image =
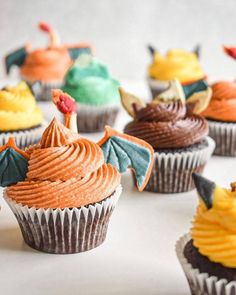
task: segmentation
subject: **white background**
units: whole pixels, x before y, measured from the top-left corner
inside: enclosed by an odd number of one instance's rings
[[[24,244],[19,228],[14,216],[2,198],[0,204],[2,208],[0,212],[0,294],[7,295],[101,295],[149,295],[153,294],[164,295],[185,295],[189,294],[187,282],[175,254],[175,243],[182,235],[188,232],[191,226],[191,221],[197,205],[197,196],[195,191],[180,194],[166,195],[145,192],[139,193],[133,186],[131,175],[127,173],[122,177],[123,193],[113,214],[109,225],[107,238],[103,245],[89,252],[69,255],[57,255],[41,253],[30,248]],[[205,175],[219,184],[228,187],[230,183],[236,179],[235,170],[236,158],[213,157],[209,162],[205,171]],[[124,83],[124,87],[132,92],[135,88],[143,97],[147,96],[145,85],[141,83]],[[130,118],[122,111],[116,125],[116,129],[122,130],[124,125]],[[55,111],[55,107],[44,105],[43,108],[51,117]],[[95,135],[90,133],[90,138],[96,141],[104,135],[100,133]]]
[[[163,54],[168,48],[179,47],[191,49],[198,43],[202,43],[202,64],[209,77],[226,78],[226,77],[235,78],[236,66],[234,61],[224,55],[221,44],[229,44],[236,45],[236,0],[119,0],[8,0],[0,0],[0,57],[10,50],[17,48],[26,42],[31,42],[34,47],[45,46],[47,42],[46,36],[37,29],[37,25],[40,20],[48,22],[59,31],[64,42],[90,41],[96,48],[97,55],[108,64],[114,76],[120,79],[141,79],[145,77],[147,64],[151,61],[145,45],[152,42]],[[3,76],[3,67],[0,72],[0,76]]]
[[[176,240],[189,230],[197,202],[195,191],[184,194],[162,196],[152,193],[138,193],[133,187],[130,175],[126,174],[122,179],[124,191],[111,220],[106,241],[101,247],[87,253],[63,256],[40,253],[31,249],[23,243],[19,228],[13,215],[5,204],[4,200],[0,199],[1,210],[0,215],[0,294],[7,295],[19,294],[32,295],[113,294],[174,294],[189,294],[188,286],[175,254],[174,247]],[[46,37],[38,31],[36,26],[39,20],[47,21],[58,29],[64,42],[91,41],[96,47],[98,56],[108,64],[115,78],[129,80],[129,83],[122,83],[125,89],[145,97],[149,97],[144,81],[147,65],[150,59],[144,46],[151,41],[162,52],[171,47],[179,47],[190,49],[197,43],[202,43],[203,49],[201,61],[210,78],[235,78],[236,64],[224,55],[221,47],[223,43],[236,45],[236,19],[235,15],[236,0],[216,0],[148,0],[144,1],[136,0],[96,0],[39,1],[27,0],[0,0],[0,56],[30,40],[34,46],[46,45]],[[230,182],[235,181],[235,159],[212,157],[204,174],[222,185],[228,186]],[[117,123],[117,129],[121,130],[129,118],[123,111]],[[0,77],[4,77],[3,65],[0,69]],[[103,135],[99,134],[90,138],[96,140]],[[51,107],[51,114],[47,113],[50,118],[55,111]]]

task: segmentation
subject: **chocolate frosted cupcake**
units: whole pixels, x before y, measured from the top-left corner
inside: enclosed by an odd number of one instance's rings
[[[214,142],[211,138],[207,137],[208,131],[208,126],[207,122],[204,118],[189,111],[184,101],[178,100],[169,102],[157,101],[145,105],[139,100],[132,100],[133,96],[130,101],[133,111],[129,113],[133,116],[133,120],[125,126],[124,132],[128,134],[142,139],[151,144],[155,152],[155,157],[154,164],[151,176],[145,190],[162,193],[177,193],[191,190],[194,186],[191,176],[193,172],[203,173],[202,172],[214,149]],[[121,90],[122,100],[127,102],[131,98]]]
[[[230,82],[223,81],[212,84],[213,95],[208,107],[202,114],[208,121],[209,125],[209,135],[215,140],[216,144],[216,148],[214,154],[224,156],[236,156],[236,82]]]
[[[29,45],[23,47],[7,55],[5,61],[7,74],[14,65],[19,67],[21,79],[25,80],[31,88],[37,99],[43,101],[51,101],[51,89],[54,88],[61,87],[65,75],[68,69],[72,64],[73,61],[83,52],[91,53],[91,47],[87,44],[82,44],[69,45],[61,44],[59,36],[48,24],[40,23],[39,26],[40,30],[47,33],[49,37],[49,43],[47,48],[34,49],[33,51]]]
[[[43,120],[43,116],[40,108],[36,105],[36,101],[29,88],[25,82],[21,82],[14,86],[7,86],[0,90],[0,145],[5,144],[8,140],[10,136],[14,136],[17,144],[20,148],[24,148],[30,144],[37,143],[40,139],[43,132],[45,128],[45,123]]]
[[[104,127],[107,125],[113,126],[115,122],[119,109],[119,91],[118,93],[119,82],[112,78],[106,66],[90,55],[84,55],[80,56],[74,64],[69,70],[66,75],[64,85],[62,89],[73,97],[77,103],[78,121],[78,128],[79,132],[96,132],[103,131]]]
[[[152,62],[148,68],[148,82],[153,98],[154,98],[162,92],[169,87],[169,81],[174,79],[178,79],[182,85],[187,99],[191,94],[192,88],[202,88],[205,78],[205,74],[200,65],[199,60],[199,55],[200,47],[198,46],[191,52],[186,51],[181,49],[172,49],[167,52],[166,56],[162,56],[156,49],[149,45],[149,50],[151,54],[152,58]]]
[[[31,247],[41,251],[52,253],[73,253],[87,251],[100,245],[105,239],[110,216],[121,193],[120,172],[125,172],[129,166],[135,170],[138,186],[141,191],[146,184],[152,167],[153,157],[153,150],[148,144],[138,139],[118,133],[107,126],[105,135],[98,144],[82,137],[76,132],[76,115],[73,111],[73,101],[68,95],[58,96],[58,105],[63,106],[64,112],[67,108],[66,121],[66,127],[54,119],[44,132],[39,144],[31,146],[24,152],[16,148],[13,139],[0,148],[0,155],[1,161],[0,174],[1,186],[7,186],[4,193],[4,197],[12,210],[20,226],[24,240]]]
[[[220,187],[213,182],[208,180],[197,174],[193,175],[196,187],[200,198],[198,208],[194,218],[191,233],[182,237],[176,244],[176,250],[179,260],[187,278],[192,294],[207,295],[236,294],[236,255],[235,250],[236,242],[235,225],[236,219],[235,200],[236,196],[235,183],[231,184],[231,189],[224,189]]]

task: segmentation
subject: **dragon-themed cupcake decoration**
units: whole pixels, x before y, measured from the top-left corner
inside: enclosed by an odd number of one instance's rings
[[[63,112],[65,120],[65,126],[54,119],[45,130],[39,143],[30,147],[23,152],[16,147],[12,139],[0,149],[0,157],[3,164],[0,171],[0,186],[7,186],[4,193],[4,197],[14,213],[20,226],[25,241],[29,246],[42,251],[53,253],[72,253],[85,251],[98,246],[104,241],[110,216],[121,193],[120,174],[130,168],[134,170],[139,190],[143,190],[149,178],[153,163],[153,150],[151,146],[142,140],[126,135],[121,134],[106,126],[105,135],[97,144],[80,136],[76,131],[76,113],[75,102],[69,95],[58,90],[53,90],[53,100],[59,110]]]

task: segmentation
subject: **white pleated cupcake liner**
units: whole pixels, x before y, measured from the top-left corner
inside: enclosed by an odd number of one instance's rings
[[[212,154],[214,150],[215,146],[215,142],[210,137],[206,137],[207,142],[207,146],[197,150],[172,153],[154,152],[154,163],[150,178],[146,187],[145,186],[145,190],[153,192],[164,193],[175,193],[186,192],[190,190],[194,189],[194,185],[192,177],[192,172],[202,173],[205,166]]]
[[[28,146],[32,144],[38,143],[40,141],[42,134],[47,126],[48,125],[46,121],[43,121],[40,126],[31,129],[19,131],[5,132],[0,134],[0,146],[1,146],[7,143],[9,138],[10,137],[14,137],[17,147],[23,149]]]
[[[13,212],[19,224],[25,243],[37,250],[50,253],[59,254],[79,253],[90,250],[100,245],[105,240],[110,217],[115,206],[122,192],[122,188],[120,184],[111,196],[100,202],[90,205],[77,208],[53,209],[37,209],[33,207],[24,206],[15,202],[7,196],[6,189],[4,192],[4,198]]]
[[[214,276],[210,276],[209,274],[205,273],[200,273],[199,269],[193,268],[191,264],[187,260],[184,255],[184,250],[185,246],[189,241],[191,239],[190,234],[186,234],[177,241],[176,246],[176,252],[177,256],[185,274],[189,284],[191,292],[191,294],[198,295],[236,295],[236,281],[229,282],[225,279],[221,279]]]
[[[149,77],[147,77],[147,82],[149,86],[152,96],[153,99],[158,95],[169,87],[169,81],[164,81],[153,79]]]
[[[37,101],[51,101],[52,99],[51,90],[54,89],[59,89],[62,87],[63,83],[62,81],[50,81],[52,82],[35,81],[33,82],[22,77],[23,80],[27,83],[35,97]]]
[[[119,105],[114,105],[94,106],[86,105],[78,103],[77,104],[77,115],[78,113],[77,120],[78,132],[99,132],[103,131],[105,126],[108,125],[112,127],[114,126],[115,122],[116,119],[120,108]]]
[[[209,127],[209,136],[210,136],[214,139],[216,143],[216,147],[214,153],[215,155],[228,156],[235,157],[236,155],[236,123],[230,123],[211,121],[209,119],[208,123]]]

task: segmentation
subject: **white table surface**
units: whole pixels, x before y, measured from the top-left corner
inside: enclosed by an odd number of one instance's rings
[[[85,253],[66,255],[57,255],[41,253],[24,244],[19,228],[14,216],[2,198],[0,200],[1,209],[0,214],[0,295],[37,295],[108,294],[133,294],[137,295],[156,294],[190,294],[186,280],[175,254],[175,243],[178,238],[189,230],[191,222],[197,203],[196,191],[180,194],[166,195],[144,192],[140,193],[134,190],[131,176],[127,173],[122,177],[123,193],[111,219],[106,240],[100,247]],[[222,185],[227,186],[236,179],[235,170],[236,158],[213,157],[209,162],[205,170],[205,175]],[[138,83],[125,83],[126,89],[142,96],[147,96],[147,91],[142,82]],[[129,118],[123,111],[116,124],[117,129],[121,130]],[[88,136],[96,141],[102,134],[90,135]],[[47,106],[43,109],[49,111],[54,109]]]

